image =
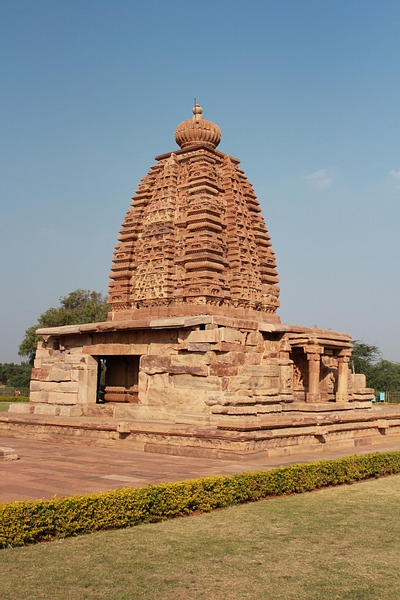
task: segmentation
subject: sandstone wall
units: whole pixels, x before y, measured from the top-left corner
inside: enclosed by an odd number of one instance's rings
[[[186,423],[217,424],[231,428],[244,419],[252,419],[273,413],[281,413],[291,406],[295,411],[307,401],[309,357],[320,362],[320,379],[316,389],[318,401],[324,403],[334,402],[337,395],[339,350],[312,345],[312,356],[298,346],[293,354],[287,333],[280,331],[263,332],[207,323],[184,328],[168,327],[111,331],[99,331],[95,329],[90,333],[69,333],[45,336],[45,340],[39,344],[31,380],[31,401],[29,406],[12,406],[11,411],[39,414],[73,416],[92,416],[101,414],[121,419],[162,420]],[[137,356],[138,373],[131,402],[116,402],[117,394],[111,395],[113,402],[102,405],[96,404],[98,395],[99,358]],[[341,372],[348,381],[346,395],[342,393],[340,401],[369,402],[374,391],[365,388],[365,376],[351,375],[345,363]]]

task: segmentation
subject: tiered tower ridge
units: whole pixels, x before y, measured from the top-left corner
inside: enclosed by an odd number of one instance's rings
[[[142,180],[124,220],[114,255],[109,292],[112,319],[131,319],[153,316],[173,316],[201,314],[226,314],[278,322],[279,291],[275,257],[257,198],[251,185],[240,168],[238,159],[216,150],[221,138],[221,132],[217,125],[203,119],[201,106],[195,105],[193,119],[185,121],[178,126],[174,137],[182,149],[156,157],[157,162]]]

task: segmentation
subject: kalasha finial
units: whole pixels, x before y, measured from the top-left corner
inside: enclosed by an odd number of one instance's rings
[[[182,149],[199,144],[204,144],[214,149],[217,147],[221,139],[221,132],[218,126],[210,121],[205,120],[202,115],[203,111],[202,107],[195,101],[195,105],[192,110],[193,114],[193,118],[183,122],[176,128],[175,139],[177,143]]]
[[[194,117],[193,115],[193,120],[197,121],[198,120],[202,120],[203,118],[202,114],[203,110],[201,106],[200,105],[195,103],[195,105],[193,109],[192,110]]]

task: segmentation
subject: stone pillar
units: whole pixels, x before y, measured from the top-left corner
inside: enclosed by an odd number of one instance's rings
[[[348,394],[348,364],[350,359],[351,353],[351,349],[344,349],[339,352],[338,358],[338,377],[336,397],[336,402],[348,402],[349,399]]]
[[[304,350],[307,356],[308,364],[308,389],[306,395],[306,402],[311,403],[317,403],[321,401],[320,390],[319,386],[320,380],[320,357],[323,352],[323,348],[316,344],[311,344],[304,347]]]
[[[293,401],[293,360],[290,359],[290,352],[291,348],[288,340],[284,339],[280,346],[278,362],[280,375],[279,378],[279,391],[280,401],[286,401],[290,402]]]

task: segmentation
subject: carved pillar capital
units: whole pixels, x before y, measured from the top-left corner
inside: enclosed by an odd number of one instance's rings
[[[320,356],[322,356],[318,353],[307,353],[307,359],[308,361],[312,361],[319,362],[320,360]]]
[[[309,360],[320,360],[320,355],[322,355],[324,351],[323,347],[317,344],[308,344],[302,347],[307,356],[308,361]]]
[[[337,355],[339,363],[347,363],[351,360],[350,359],[352,353],[351,349],[349,349],[345,348],[347,349],[342,349]]]

